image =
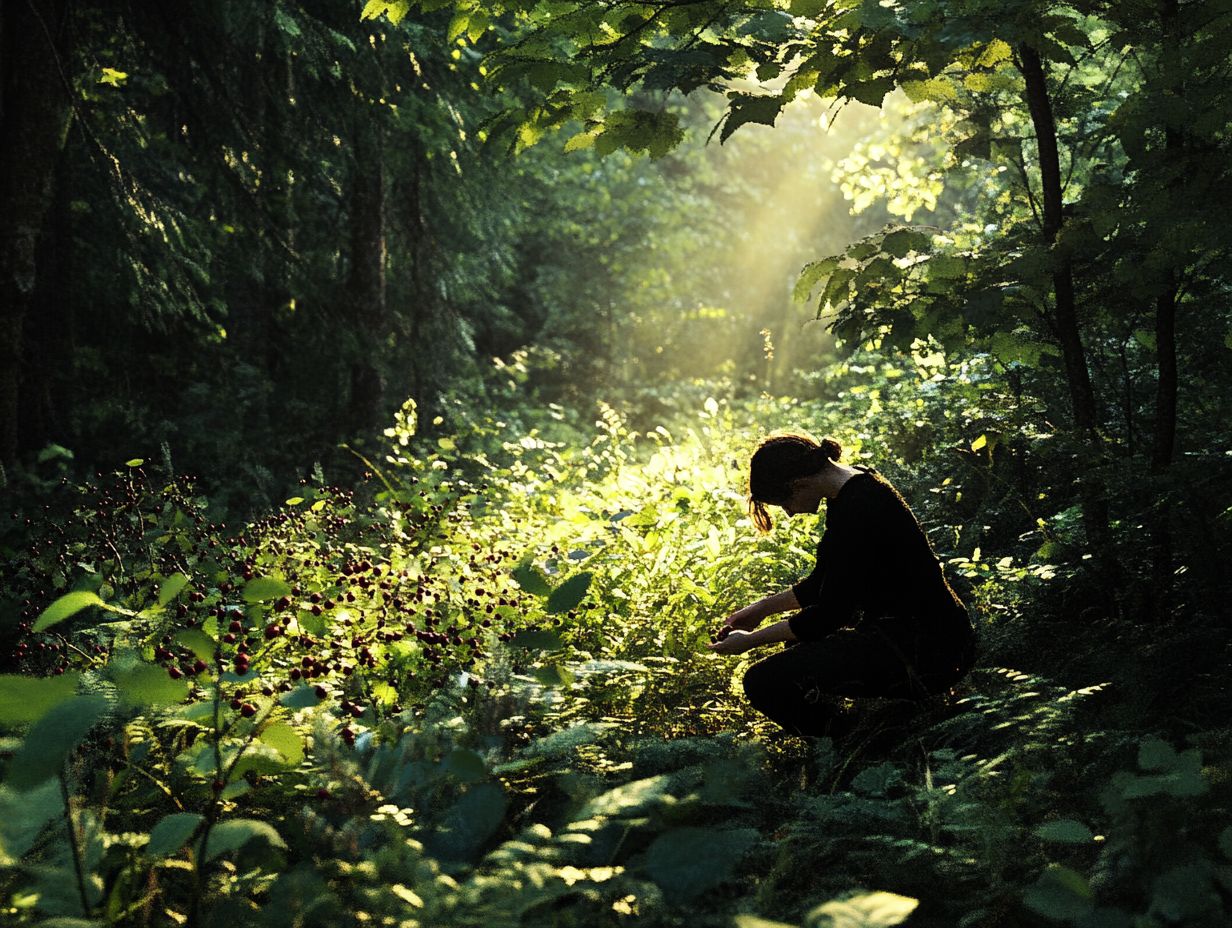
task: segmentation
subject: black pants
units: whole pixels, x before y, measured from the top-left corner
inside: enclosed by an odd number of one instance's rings
[[[880,618],[862,621],[856,628],[838,630],[819,640],[795,643],[749,667],[744,678],[744,689],[752,705],[794,735],[822,735],[831,733],[838,710],[836,697],[887,697],[919,700],[948,690],[970,667],[974,659],[974,636],[964,631],[955,633],[952,626],[943,630],[917,619]]]

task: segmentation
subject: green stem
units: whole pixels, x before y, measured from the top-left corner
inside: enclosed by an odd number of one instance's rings
[[[84,879],[79,842],[73,817],[70,798],[68,790],[66,774],[62,771],[59,776],[62,797],[64,805],[64,811],[77,885],[84,915],[88,917],[91,913]]]

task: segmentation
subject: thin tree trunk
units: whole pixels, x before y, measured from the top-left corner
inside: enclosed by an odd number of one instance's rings
[[[36,289],[38,244],[50,200],[57,159],[63,148],[72,114],[68,85],[69,64],[64,54],[67,0],[26,0],[3,6],[0,57],[2,63],[0,109],[0,462],[15,462],[19,449],[18,412],[20,404],[20,373],[25,328]]]
[[[1156,298],[1155,327],[1157,363],[1157,385],[1150,471],[1153,477],[1162,478],[1171,467],[1174,455],[1177,417],[1178,371],[1175,328],[1179,282],[1176,269],[1168,271],[1162,291]],[[1170,507],[1158,504],[1151,517],[1152,589],[1148,599],[1155,612],[1166,601],[1172,578],[1172,543],[1170,525]],[[1171,76],[1183,74],[1176,32],[1176,21],[1179,11],[1177,0],[1162,0],[1161,13],[1162,48],[1161,66],[1166,74],[1165,90],[1180,93],[1179,79],[1175,83]],[[1171,124],[1165,124],[1165,171],[1174,170],[1174,160],[1182,154],[1184,139],[1182,133]],[[1174,192],[1175,182],[1169,182],[1169,193]]]
[[[1075,426],[1096,460],[1102,456],[1102,444],[1098,428],[1098,412],[1078,323],[1072,265],[1067,255],[1053,252],[1054,321],[1063,357]],[[1037,50],[1027,44],[1019,47],[1020,68],[1025,81],[1028,106],[1036,135],[1043,204],[1043,232],[1045,241],[1050,248],[1055,245],[1063,224],[1062,185],[1055,120],[1052,110],[1043,63]],[[1107,558],[1110,541],[1107,503],[1101,481],[1087,472],[1079,480],[1087,540],[1101,558]]]
[[[361,112],[358,118],[354,146],[355,163],[350,196],[350,273],[347,286],[358,349],[351,362],[351,391],[347,426],[356,431],[370,427],[378,421],[383,406],[384,388],[377,357],[388,325],[386,305],[386,278],[385,193],[382,128],[377,118]]]

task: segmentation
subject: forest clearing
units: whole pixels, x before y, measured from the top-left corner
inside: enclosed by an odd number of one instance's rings
[[[994,0],[559,0],[229,0],[192,4],[18,0],[0,11],[0,906],[4,926],[355,926],[835,928],[1223,928],[1232,916],[1232,703],[1227,564],[1232,553],[1232,296],[1229,273],[1231,6],[1223,0],[1059,4]],[[812,655],[886,644],[916,684],[926,657],[872,634],[880,603],[913,600],[902,543],[858,525],[876,512],[903,530],[974,628],[973,650],[942,683],[880,690],[857,660],[841,682]],[[755,462],[773,437],[811,456],[769,482]],[[792,659],[818,677],[775,679]]]

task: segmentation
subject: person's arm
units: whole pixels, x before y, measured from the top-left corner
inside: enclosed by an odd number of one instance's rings
[[[735,630],[722,639],[707,645],[711,651],[722,654],[738,654],[761,645],[785,641],[796,640],[787,620],[782,620],[767,627],[750,632]]]
[[[778,593],[770,595],[731,614],[725,621],[726,626],[736,629],[751,630],[757,628],[765,618],[783,612],[799,609],[800,606],[792,587]]]

